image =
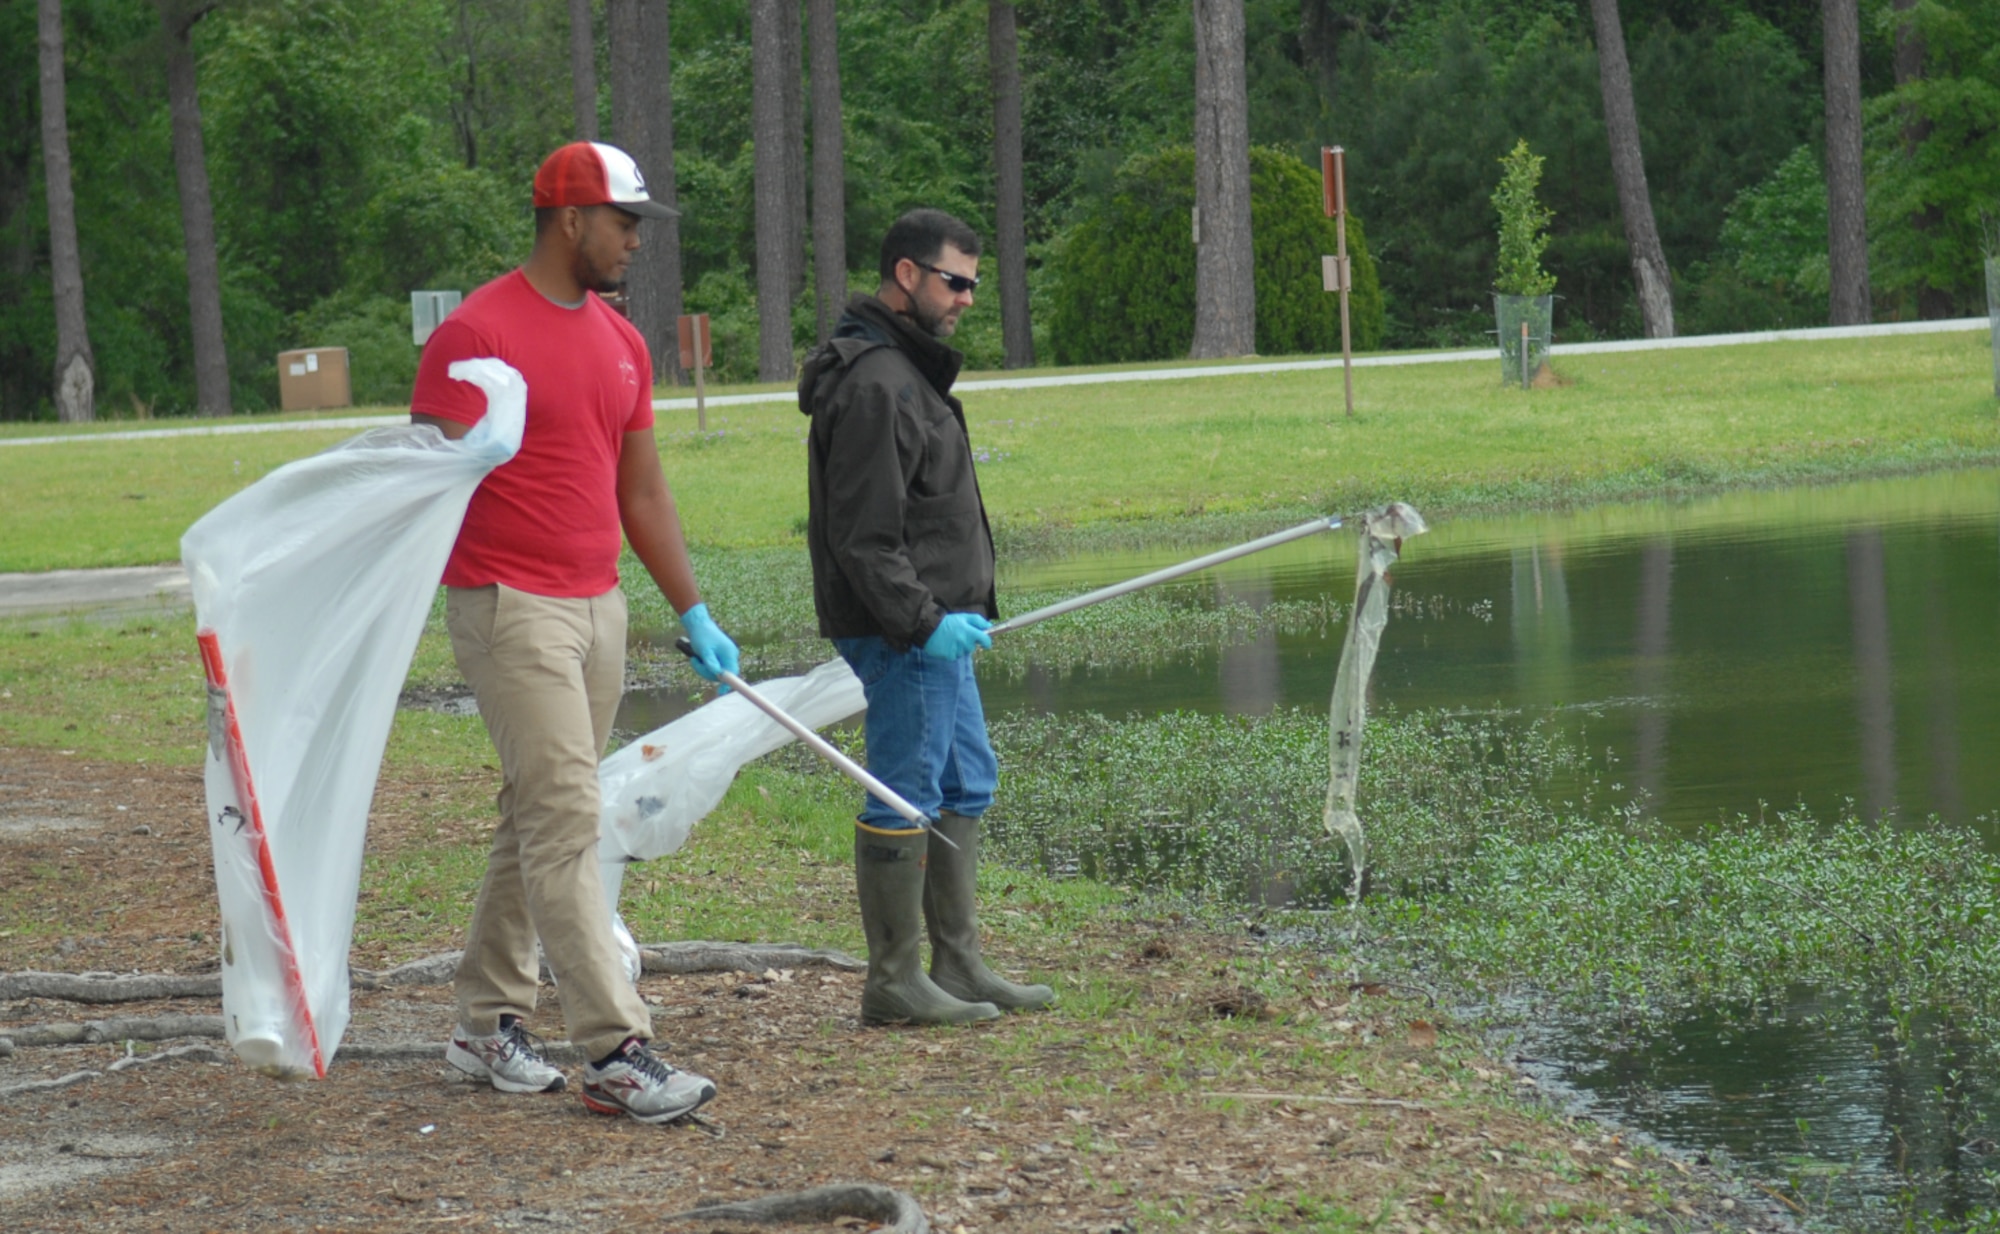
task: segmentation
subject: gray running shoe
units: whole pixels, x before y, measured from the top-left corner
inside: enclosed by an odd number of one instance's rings
[[[516,1093],[560,1091],[567,1086],[564,1074],[545,1060],[538,1039],[517,1020],[491,1036],[474,1036],[461,1026],[455,1031],[446,1049],[446,1061],[464,1074],[489,1080],[494,1088],[504,1092]]]
[[[614,1115],[622,1113],[648,1124],[668,1123],[692,1113],[715,1096],[716,1086],[708,1078],[674,1068],[651,1051],[647,1043],[636,1038],[627,1042],[618,1055],[601,1067],[593,1063],[584,1065],[581,1099],[593,1112]]]

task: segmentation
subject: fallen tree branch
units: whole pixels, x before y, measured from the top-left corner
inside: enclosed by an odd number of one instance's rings
[[[640,945],[643,972],[682,975],[716,972],[743,972],[760,973],[768,969],[826,967],[849,971],[864,971],[866,962],[838,950],[808,948],[792,943],[764,944],[691,940]],[[352,969],[351,982],[355,988],[371,990],[413,985],[440,985],[452,981],[463,952],[453,951],[422,958],[387,970]],[[540,972],[543,981],[552,977],[545,964]]]
[[[801,1191],[779,1193],[748,1201],[706,1204],[664,1218],[668,1221],[725,1220],[759,1223],[818,1221],[827,1222],[846,1217],[878,1223],[889,1234],[929,1234],[931,1227],[917,1201],[906,1193],[875,1184],[834,1184]]]
[[[762,972],[768,969],[831,968],[846,971],[865,971],[866,962],[838,950],[808,948],[794,943],[760,944],[692,940],[641,945],[640,952],[644,972],[683,975],[716,972]],[[183,998],[220,999],[220,975],[140,974],[117,976],[26,971],[0,975],[0,1002],[36,998],[95,1004]],[[462,952],[450,951],[414,960],[387,970],[351,969],[350,982],[354,989],[376,990],[408,986],[449,984],[454,978]],[[544,966],[541,979],[551,979]]]
[[[0,1099],[37,1091],[47,1091],[65,1088],[99,1077],[102,1073],[94,1070],[85,1070],[72,1073],[53,1080],[30,1081],[0,1088]]]
[[[222,1038],[225,1034],[223,1017],[216,1015],[166,1015],[151,1018],[123,1017],[77,1023],[60,1023],[8,1029],[8,1037],[14,1047],[85,1044],[127,1040],[152,1041],[186,1037]]]
[[[109,1065],[108,1071],[117,1072],[165,1061],[180,1059],[220,1064],[229,1061],[223,1051],[204,1045],[187,1045],[142,1055],[130,1055]]]
[[[866,962],[843,952],[829,949],[813,949],[790,943],[768,944],[722,943],[706,941],[684,941],[641,945],[640,950],[644,971],[650,973],[687,974],[730,971],[760,973],[768,969],[826,967],[849,971],[865,971]]]
[[[25,971],[11,974],[0,974],[0,1002],[32,998],[42,998],[81,1003],[112,1003],[174,998],[220,998],[221,980],[219,975],[141,974],[118,976],[83,975],[51,972]]]
[[[1423,1111],[1429,1108],[1421,1103],[1398,1099],[1252,1091],[1211,1092],[1200,1095],[1209,1099],[1267,1100],[1285,1102],[1299,1102],[1320,1103],[1351,1106],[1386,1107]]]

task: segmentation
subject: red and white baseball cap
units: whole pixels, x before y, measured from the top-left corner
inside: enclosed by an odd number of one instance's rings
[[[610,205],[636,216],[659,219],[679,218],[679,211],[649,198],[645,181],[634,160],[623,150],[604,143],[580,141],[563,146],[546,158],[536,174],[533,187],[534,208]]]

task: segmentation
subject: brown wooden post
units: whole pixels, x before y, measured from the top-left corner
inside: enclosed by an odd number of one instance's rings
[[[709,314],[681,315],[677,320],[677,330],[681,367],[693,371],[695,381],[699,431],[706,432],[704,369],[713,365]]]
[[[1346,246],[1344,168],[1344,147],[1322,147],[1323,205],[1326,215],[1337,220],[1337,245],[1334,268],[1336,286],[1340,299],[1341,333],[1346,416],[1353,417],[1351,336],[1350,313],[1351,269]]]

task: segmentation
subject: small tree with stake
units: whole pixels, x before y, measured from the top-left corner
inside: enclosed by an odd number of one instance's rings
[[[1495,297],[1497,332],[1503,360],[1503,382],[1519,381],[1526,387],[1547,360],[1552,333],[1552,293],[1557,280],[1540,265],[1549,240],[1545,229],[1553,216],[1536,197],[1544,161],[1522,140],[1500,161],[1504,172],[1491,200],[1499,216],[1499,242]]]

